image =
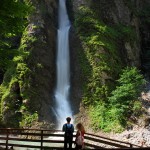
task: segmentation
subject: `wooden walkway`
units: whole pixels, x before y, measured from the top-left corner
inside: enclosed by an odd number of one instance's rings
[[[6,128],[8,129],[0,129],[0,147],[2,147],[6,149],[6,150],[12,147],[21,149],[21,147],[24,148],[36,148],[40,150],[45,150],[52,149],[54,150],[59,149],[63,149],[63,142],[64,133],[59,130],[50,130],[30,129],[17,129],[11,128],[13,129]],[[111,149],[119,149],[142,149],[136,145],[131,144],[129,143],[116,140],[96,135],[90,134],[91,133],[86,133],[85,136],[85,149],[106,149],[104,148]]]

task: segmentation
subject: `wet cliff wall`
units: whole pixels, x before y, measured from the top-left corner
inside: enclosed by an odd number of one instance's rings
[[[148,1],[128,0],[129,1],[121,0],[106,0],[108,1],[100,0],[78,0],[72,2],[73,13],[72,11],[70,17],[72,20],[73,27],[75,33],[72,32],[72,36],[78,37],[78,40],[73,40],[71,44],[78,42],[72,49],[76,50],[77,55],[72,55],[73,59],[78,62],[78,69],[74,71],[77,66],[72,69],[73,76],[80,74],[80,78],[73,77],[76,84],[74,90],[76,97],[78,94],[78,99],[81,99],[83,104],[80,108],[79,120],[83,122],[87,121],[91,123],[92,127],[96,129],[99,128],[104,128],[107,126],[106,123],[110,118],[105,117],[105,112],[109,111],[104,107],[109,105],[109,97],[111,96],[111,92],[116,89],[117,81],[122,70],[127,67],[135,67],[140,70],[142,70],[141,55],[143,39],[141,28],[143,24],[141,13],[145,8],[145,4],[148,4]],[[112,115],[115,111],[117,110],[112,110]],[[86,127],[88,125],[85,123]],[[144,28],[148,31],[144,26]],[[86,112],[86,108],[88,108]],[[99,122],[96,120],[100,120]]]
[[[89,112],[83,113],[86,111],[97,111],[97,108],[93,107],[95,105],[99,106],[108,101],[107,97],[109,97],[112,90],[114,90],[116,85],[116,81],[119,77],[121,70],[127,66],[134,66],[141,69],[141,56],[143,41],[144,37],[148,37],[148,23],[143,19],[143,15],[147,18],[146,13],[138,14],[144,10],[145,10],[146,4],[149,5],[148,0],[143,1],[137,0],[73,0],[67,0],[66,2],[70,19],[72,24],[70,31],[71,80],[70,101],[74,116],[80,112],[78,119],[83,122],[88,122],[86,116],[90,116]],[[55,117],[53,111],[54,103],[54,99],[53,95],[56,81],[56,67],[55,63],[56,55],[57,19],[57,0],[32,0],[33,12],[28,18],[28,24],[22,36],[18,55],[14,57],[12,65],[5,74],[1,86],[1,91],[0,95],[1,99],[1,123],[7,126],[30,126],[33,121],[45,121],[51,123],[55,122]],[[90,104],[91,110],[89,107]]]
[[[113,87],[116,80],[121,69],[127,66],[135,66],[139,68],[141,65],[140,55],[141,51],[139,27],[139,19],[133,9],[132,10],[133,6],[137,11],[139,8],[139,1],[130,1],[126,2],[122,0],[121,1],[117,0],[112,1],[110,0],[105,1],[101,0],[96,0],[92,1],[88,0],[79,0],[75,1],[72,1],[72,5],[68,7],[74,9],[70,13],[70,17],[72,21],[72,37],[77,39],[72,40],[70,45],[75,45],[71,47],[71,52],[77,54],[70,55],[74,61],[72,63],[76,62],[76,66],[74,63],[72,70],[73,78],[76,79],[71,81],[75,84],[74,89],[81,89],[76,86],[82,87],[77,83],[83,83],[87,81],[93,83],[90,88],[96,87],[94,89],[90,89],[86,92],[95,92],[96,88],[104,85],[98,93],[103,97],[107,96],[102,92],[104,87],[104,92],[107,84]],[[80,90],[76,91],[74,95],[82,95]],[[81,77],[73,77],[78,75]],[[109,92],[108,89],[108,94],[111,90],[111,87]]]
[[[53,101],[53,96],[55,80],[55,55],[56,51],[57,21],[57,1],[53,0],[36,0],[32,0],[30,5],[34,8],[32,12],[28,18],[28,24],[25,30],[22,35],[20,45],[18,51],[19,51],[18,55],[13,58],[13,62],[9,69],[6,72],[3,79],[3,83],[1,85],[1,110],[2,118],[1,122],[6,126],[12,126],[16,127],[21,126],[27,126],[33,124],[34,121],[42,121],[53,122],[54,120],[52,113]]]

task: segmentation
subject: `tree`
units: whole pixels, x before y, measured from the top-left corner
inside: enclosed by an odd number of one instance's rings
[[[112,95],[113,96],[109,97],[110,106],[118,110],[116,116],[120,116],[117,118],[119,119],[121,124],[125,124],[126,121],[128,117],[130,117],[134,111],[135,105],[138,101],[138,97],[141,91],[142,87],[146,82],[143,76],[140,72],[136,67],[132,67],[130,68],[128,67],[123,70],[121,75],[118,81],[118,85],[114,91],[112,91]],[[140,106],[139,109],[141,109]]]
[[[17,52],[13,49],[16,49],[14,42],[15,38],[19,36],[20,36],[26,25],[27,21],[27,17],[31,9],[30,5],[28,3],[21,0],[1,0],[0,3],[0,66],[1,70],[4,70],[8,67],[6,67],[9,62],[13,57],[13,55]]]

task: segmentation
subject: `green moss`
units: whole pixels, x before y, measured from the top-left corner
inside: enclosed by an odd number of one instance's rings
[[[31,127],[31,126],[34,121],[38,121],[38,116],[37,112],[36,112],[32,114],[26,113],[26,114],[22,116],[22,121],[18,124],[20,124],[20,127]],[[26,108],[22,109],[24,108],[21,109],[23,110]]]
[[[20,120],[22,123],[24,119],[28,118],[29,117],[23,117],[28,115],[26,114],[31,114],[35,112],[35,108],[31,107],[34,105],[30,104],[26,106],[25,105],[26,109],[25,113],[22,109],[22,100],[26,99],[29,100],[29,103],[32,103],[31,98],[37,93],[35,89],[33,88],[32,90],[32,80],[31,76],[33,76],[33,74],[31,70],[31,65],[29,66],[28,62],[32,59],[31,54],[32,56],[32,51],[34,44],[38,42],[38,39],[34,36],[29,33],[27,29],[26,29],[23,35],[21,40],[21,44],[17,54],[13,59],[11,63],[9,68],[5,74],[3,83],[0,87],[1,106],[2,122],[4,122],[6,126],[10,126],[18,127]],[[37,68],[42,68],[42,64],[38,63],[36,65]],[[11,122],[7,120],[9,120],[10,118]],[[32,27],[35,29],[35,26]]]
[[[118,73],[121,67],[121,60],[120,62],[117,46],[117,39],[120,35],[118,31],[114,28],[108,26],[101,21],[96,18],[94,12],[91,10],[87,8],[83,7],[81,7],[79,13],[76,17],[75,25],[77,29],[77,31],[80,36],[80,38],[83,43],[83,47],[84,51],[79,54],[81,67],[84,75],[84,94],[85,94],[83,100],[85,104],[90,104],[94,103],[98,101],[105,101],[111,88],[112,87],[108,87],[106,83],[104,77],[108,78],[108,80],[110,79]],[[86,29],[85,27],[86,24]],[[86,80],[85,78],[86,75]],[[109,86],[111,85],[110,83]],[[90,94],[93,93],[92,95]]]
[[[17,53],[16,43],[19,40],[16,41],[16,36],[17,38],[21,37],[22,33],[24,30],[27,24],[27,18],[29,14],[32,10],[32,6],[30,4],[23,1],[13,1],[9,0],[7,1],[3,1],[3,5],[1,5],[0,24],[0,30],[1,34],[0,43],[0,57],[1,55],[0,64],[0,68],[5,72],[11,63],[12,59]]]
[[[84,104],[88,107],[89,111],[89,115],[91,119],[91,126],[96,130],[101,129],[106,132],[111,132],[109,131],[117,132],[121,132],[127,124],[127,114],[132,114],[134,110],[138,111],[141,107],[134,101],[137,97],[137,93],[139,85],[143,83],[142,77],[139,72],[135,69],[126,69],[126,74],[127,72],[132,76],[134,76],[134,79],[130,78],[129,77],[125,79],[127,83],[134,81],[137,86],[132,86],[132,92],[130,84],[116,87],[116,80],[125,64],[122,63],[121,57],[119,51],[122,46],[120,46],[121,42],[119,41],[126,42],[133,43],[137,40],[135,34],[135,28],[131,26],[127,26],[122,24],[106,25],[101,19],[96,17],[95,11],[85,7],[81,7],[76,17],[75,24],[78,33],[82,42],[83,51],[79,52],[80,64],[82,69],[83,87],[83,95],[82,99]],[[114,104],[112,101],[113,96],[115,97],[117,102]],[[118,100],[117,96],[121,96],[120,100],[122,100],[123,104]],[[128,105],[130,105],[132,109],[128,110]],[[111,91],[114,94],[110,99],[111,93]],[[134,94],[131,97],[130,93]],[[119,93],[115,92],[117,89]],[[127,103],[130,101],[132,103]],[[114,126],[116,127],[114,130]]]
[[[118,81],[119,83],[115,90],[113,91],[111,96],[107,102],[97,102],[96,104],[92,105],[89,106],[89,114],[91,123],[91,127],[95,130],[97,130],[101,129],[106,132],[122,132],[126,126],[129,126],[134,123],[133,121],[129,119],[133,116],[137,118],[141,117],[142,111],[142,105],[140,101],[136,99],[138,99],[138,94],[141,90],[141,86],[145,83],[145,79],[144,81],[143,77],[136,68],[126,68],[121,75],[119,80]]]

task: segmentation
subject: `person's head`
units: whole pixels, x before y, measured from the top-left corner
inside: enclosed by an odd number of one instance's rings
[[[66,119],[67,123],[70,123],[71,119],[72,118],[68,117]]]
[[[82,131],[86,132],[85,131],[84,126],[80,123],[79,122],[76,126],[76,129]]]

